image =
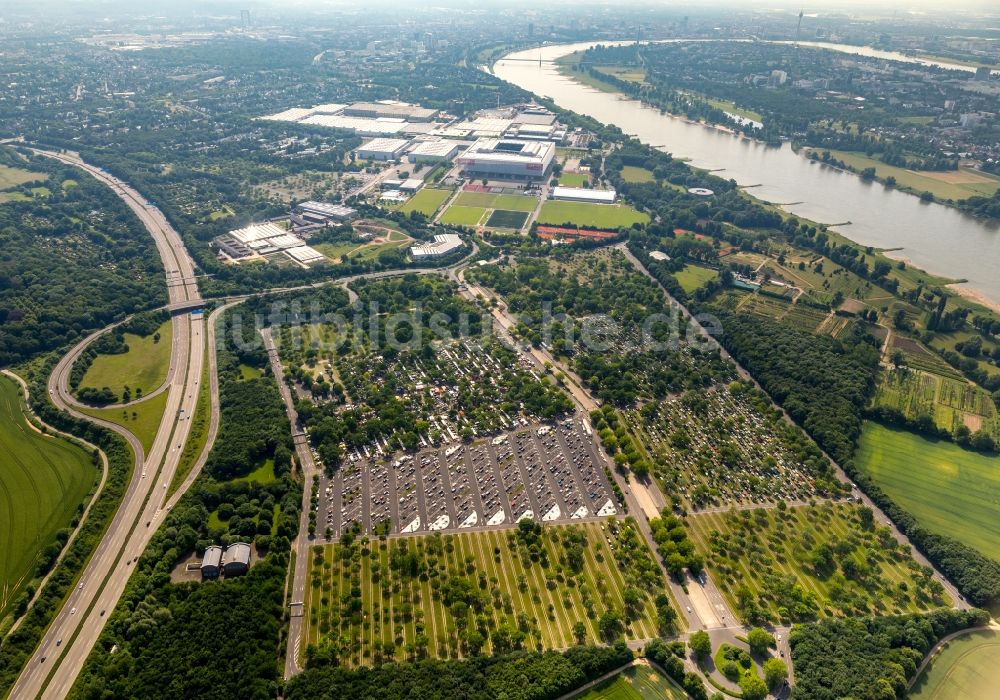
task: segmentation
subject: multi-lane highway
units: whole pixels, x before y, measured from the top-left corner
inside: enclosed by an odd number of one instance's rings
[[[123,591],[137,559],[141,555],[163,517],[167,488],[176,470],[190,430],[190,417],[194,413],[205,355],[205,324],[201,315],[184,312],[173,316],[173,342],[165,410],[154,442],[146,455],[136,437],[123,427],[83,415],[67,384],[72,364],[96,333],[76,346],[58,364],[50,377],[48,389],[55,405],[77,416],[98,422],[124,436],[134,452],[136,467],[119,509],[74,589],[51,625],[11,691],[11,698],[61,698],[67,695]],[[85,163],[73,154],[33,150],[37,153],[82,169],[113,189],[138,217],[153,238],[164,266],[170,306],[195,306],[201,302],[193,266],[181,239],[159,210],[129,186],[104,171]],[[213,409],[213,423],[218,419]]]

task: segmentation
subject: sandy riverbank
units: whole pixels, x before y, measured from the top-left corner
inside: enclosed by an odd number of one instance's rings
[[[981,292],[975,289],[957,284],[951,284],[946,287],[952,290],[965,298],[1000,314],[1000,303],[993,300]]]

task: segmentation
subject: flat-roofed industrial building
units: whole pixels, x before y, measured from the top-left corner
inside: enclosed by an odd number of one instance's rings
[[[409,152],[407,158],[410,163],[435,163],[450,160],[456,156],[461,149],[461,145],[453,141],[439,140],[423,141],[417,142]]]
[[[409,140],[386,138],[377,138],[369,141],[354,150],[357,157],[362,160],[370,160],[387,161],[398,160],[403,154],[409,144]]]
[[[525,180],[542,178],[549,169],[555,156],[555,144],[547,141],[529,141],[510,139],[483,139],[472,145],[456,162],[461,165],[466,174],[476,177],[484,176],[502,179]]]
[[[310,200],[297,205],[295,209],[297,214],[307,220],[319,223],[338,222],[348,221],[357,215],[357,210],[343,205],[314,201]]]

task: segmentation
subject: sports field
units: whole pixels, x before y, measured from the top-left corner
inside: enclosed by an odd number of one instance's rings
[[[688,264],[680,271],[675,274],[676,279],[684,291],[688,293],[692,293],[708,282],[717,278],[718,274],[715,270]]]
[[[665,581],[634,525],[622,521],[546,527],[530,547],[513,529],[398,538],[313,547],[310,554],[310,583],[307,589],[303,646],[316,644],[348,665],[370,664],[375,660],[418,656],[445,657],[470,654],[470,645],[488,652],[513,648],[518,637],[525,648],[563,648],[575,644],[574,623],[583,622],[583,636],[589,644],[601,639],[601,617],[610,611],[617,616],[625,639],[643,639],[659,636],[655,596],[666,591]]]
[[[980,550],[984,554],[1000,562],[1000,531],[996,528],[1000,518],[1000,459],[963,449],[949,442],[930,440],[903,430],[891,429],[875,423],[866,423],[855,461],[896,502],[930,530],[953,537]]]
[[[505,210],[530,212],[534,210],[538,202],[537,198],[521,195],[496,194],[481,192],[462,192],[456,199],[455,204],[464,207],[479,207],[489,209],[501,209]]]
[[[573,700],[684,700],[688,697],[686,693],[669,679],[649,666],[639,664],[629,668],[612,678],[586,692],[573,698]]]
[[[433,216],[441,205],[445,202],[452,192],[449,190],[430,188],[423,188],[415,194],[399,208],[400,212],[408,214],[414,211],[421,213],[429,217]]]
[[[997,697],[1000,686],[1000,634],[995,630],[984,630],[967,633],[951,641],[942,649],[917,680],[909,696],[915,700],[950,700],[958,698],[965,700],[989,700]]]
[[[0,620],[34,572],[40,553],[53,543],[56,531],[70,526],[72,518],[100,475],[87,451],[63,439],[40,434],[27,421],[23,412],[25,408],[15,381],[0,374]]]
[[[734,609],[746,621],[752,621],[754,611],[762,611],[762,620],[806,620],[820,617],[919,612],[951,603],[941,590],[935,598],[931,589],[935,584],[918,580],[914,562],[891,537],[862,525],[860,507],[851,504],[824,502],[817,505],[788,508],[783,512],[777,508],[705,513],[689,516],[688,527],[698,550],[706,556],[708,567],[715,572],[716,582]]]
[[[655,180],[652,172],[645,168],[634,166],[623,166],[621,173],[621,178],[627,182],[636,183],[651,182]]]
[[[539,214],[538,223],[555,225],[570,224],[578,226],[587,226],[603,229],[617,229],[621,227],[629,227],[634,223],[645,223],[649,221],[648,215],[637,211],[628,205],[607,205],[551,200],[544,203]]]
[[[159,387],[166,378],[171,354],[172,322],[168,320],[160,326],[156,332],[144,337],[129,333],[124,334],[125,343],[130,347],[127,353],[96,356],[80,383],[80,388],[91,387],[98,389],[109,387],[120,399],[126,385],[130,388],[134,399],[138,388],[146,395]]]
[[[440,223],[455,225],[474,226],[478,225],[485,217],[488,210],[482,207],[464,206],[453,204],[445,211],[439,219]]]
[[[165,391],[155,396],[124,408],[81,408],[80,411],[89,415],[116,423],[126,428],[138,438],[146,454],[150,450],[164,413],[168,392]]]
[[[520,229],[524,224],[528,216],[527,212],[500,210],[494,210],[491,214],[487,222],[487,226],[494,228],[515,229]]]

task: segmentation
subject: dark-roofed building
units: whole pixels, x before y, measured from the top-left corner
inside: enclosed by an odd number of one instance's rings
[[[248,571],[250,564],[251,551],[249,543],[234,543],[227,548],[222,558],[222,569],[226,577],[243,575]]]
[[[215,579],[219,576],[221,569],[221,563],[223,555],[223,551],[221,547],[213,545],[206,548],[200,567],[202,578],[206,580]]]

